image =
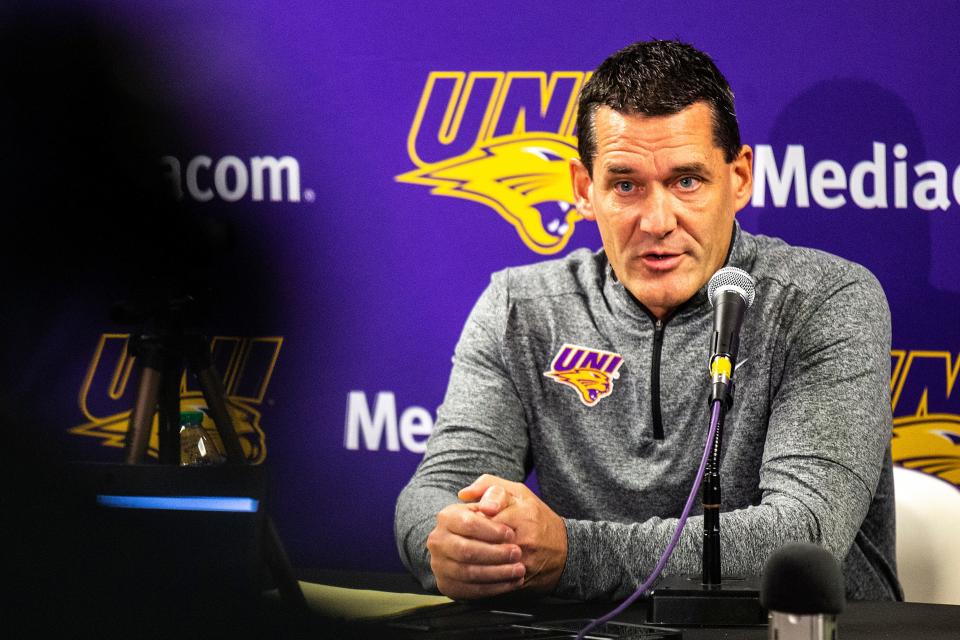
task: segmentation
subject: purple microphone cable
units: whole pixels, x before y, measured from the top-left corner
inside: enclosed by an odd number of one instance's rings
[[[620,615],[632,604],[650,588],[660,575],[676,546],[686,523],[696,495],[703,478],[707,461],[712,448],[719,420],[721,402],[718,400],[713,403],[710,426],[704,451],[695,480],[671,540],[651,573],[636,591],[614,609],[600,618],[594,620],[578,633],[575,640],[583,640],[590,631]]]

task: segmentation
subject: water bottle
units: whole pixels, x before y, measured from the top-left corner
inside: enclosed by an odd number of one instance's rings
[[[181,466],[217,464],[224,462],[225,458],[220,451],[211,435],[206,432],[202,425],[204,414],[199,411],[183,411],[180,415],[180,448],[181,452],[180,461]]]

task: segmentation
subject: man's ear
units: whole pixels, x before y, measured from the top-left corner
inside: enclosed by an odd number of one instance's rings
[[[745,207],[752,197],[753,185],[753,153],[751,147],[747,145],[743,145],[738,156],[732,163],[732,169],[733,191],[735,202],[735,211],[738,212]]]
[[[589,172],[581,160],[575,158],[570,160],[570,171],[574,197],[577,210],[584,218],[591,221],[595,221],[595,214],[592,207],[593,189],[593,183]]]

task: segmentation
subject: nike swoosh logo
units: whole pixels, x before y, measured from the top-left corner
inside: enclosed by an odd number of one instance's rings
[[[749,360],[749,356],[748,358],[745,358],[737,363],[734,367],[734,372],[738,369]]]

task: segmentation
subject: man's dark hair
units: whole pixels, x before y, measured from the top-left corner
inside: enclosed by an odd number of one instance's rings
[[[726,80],[708,55],[685,43],[669,40],[632,43],[604,60],[581,90],[578,108],[577,125],[579,138],[578,149],[583,163],[591,175],[596,149],[594,119],[597,109],[602,105],[624,114],[654,116],[673,115],[697,102],[706,102],[712,111],[714,144],[724,152],[725,161],[730,164],[739,154],[741,145],[732,92]]]

